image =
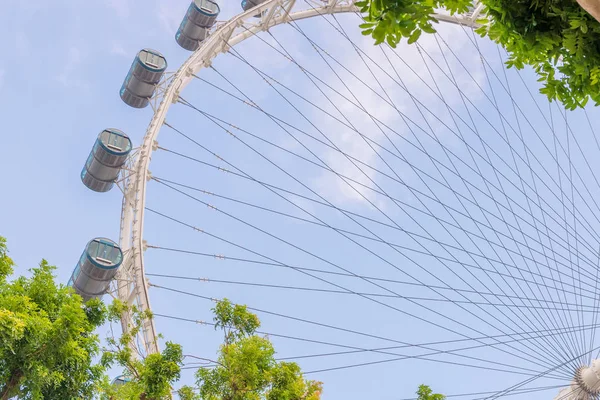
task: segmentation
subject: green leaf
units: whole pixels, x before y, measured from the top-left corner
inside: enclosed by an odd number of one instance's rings
[[[410,36],[408,40],[408,44],[411,44],[417,41],[419,38],[422,32],[420,29],[416,29]]]
[[[387,42],[389,46],[393,47],[391,48],[396,48],[397,46],[397,42],[393,36],[392,35],[388,35],[386,39]]]
[[[422,26],[421,27],[421,28],[424,32],[432,34],[436,33],[436,31],[430,24],[426,24]]]

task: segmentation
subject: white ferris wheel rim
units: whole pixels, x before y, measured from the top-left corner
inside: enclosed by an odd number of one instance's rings
[[[127,257],[116,277],[116,295],[120,300],[129,304],[136,303],[141,311],[151,311],[148,283],[145,276],[144,259],[145,242],[143,238],[146,197],[146,185],[151,177],[149,167],[152,153],[156,148],[156,141],[171,105],[177,102],[181,92],[201,69],[209,67],[215,57],[260,32],[284,23],[330,14],[347,13],[360,11],[354,4],[356,0],[304,0],[311,8],[295,7],[300,3],[296,0],[269,0],[245,12],[238,14],[216,28],[206,40],[187,59],[165,83],[166,87],[160,92],[161,99],[146,130],[142,143],[138,150],[132,163],[131,173],[125,185],[123,195],[119,243]],[[142,350],[147,354],[159,352],[156,330],[153,319],[148,319],[142,328]],[[472,28],[477,27],[476,20],[483,6],[475,1],[476,6],[471,15],[461,17],[444,14],[436,14],[437,21],[462,25]],[[129,315],[125,314],[121,316],[122,330],[127,331],[131,321]],[[251,23],[257,14],[261,15],[258,22]]]

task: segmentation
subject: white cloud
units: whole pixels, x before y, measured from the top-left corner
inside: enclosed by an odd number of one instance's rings
[[[367,111],[382,123],[394,129],[394,133],[383,127],[385,132],[403,152],[402,141],[394,138],[397,134],[406,135],[407,129],[398,111],[388,104],[387,96],[398,109],[428,131],[427,127],[419,110],[409,95],[389,77],[399,80],[380,48],[372,46],[372,38],[352,38],[369,56],[373,61],[366,60],[369,70],[353,49],[341,51],[341,55],[334,55],[357,76],[370,86],[371,90],[347,73],[339,74],[347,79],[346,83],[351,93],[341,85],[335,75],[331,71],[324,81],[330,83],[354,101],[352,94],[359,100]],[[435,114],[430,114],[421,107],[427,121],[445,146],[456,140],[437,118],[454,129],[450,115],[444,103],[421,81],[420,77],[437,92],[436,81],[445,99],[453,109],[462,109],[462,102],[454,84],[426,57],[431,73],[426,69],[416,46],[400,45],[397,53],[413,68],[413,72],[389,51],[389,57],[409,92]],[[392,172],[358,134],[316,111],[313,117],[319,121],[319,126],[325,126],[330,139],[344,152],[394,177],[398,175],[403,180],[403,170],[395,168]],[[365,198],[380,207],[387,202],[386,198],[357,184],[347,184],[332,172],[324,171],[313,180],[316,187],[334,203],[346,205],[368,204]],[[360,170],[343,155],[333,149],[328,149],[320,155],[334,170],[370,187],[384,178],[373,170],[359,164]],[[472,48],[466,52],[462,49],[471,45],[461,28],[444,26],[439,29],[455,51],[482,87],[484,75],[478,55]],[[335,100],[343,101],[342,112],[362,134],[395,152],[388,140],[368,115],[335,94]],[[472,99],[481,94],[476,84],[464,71],[456,59],[447,58],[462,91]],[[422,36],[419,44],[446,71],[445,62],[433,35]],[[391,156],[380,148],[375,147],[388,163]],[[394,166],[405,167],[403,163],[396,161]],[[422,132],[415,130],[415,134],[426,135]],[[335,66],[336,71],[342,71],[341,67]],[[383,72],[379,66],[388,73]]]

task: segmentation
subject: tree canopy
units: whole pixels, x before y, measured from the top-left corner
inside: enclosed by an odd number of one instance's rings
[[[508,53],[507,67],[523,68],[527,64],[534,69],[543,85],[540,91],[551,100],[559,100],[569,109],[584,107],[590,99],[600,105],[600,24],[573,0],[480,0],[484,7],[476,32],[483,37],[488,37],[505,48]],[[361,9],[365,21],[361,26],[364,35],[371,35],[377,44],[386,43],[394,47],[405,37],[409,44],[416,42],[423,32],[435,33],[434,25],[437,21],[433,16],[435,9],[445,8],[452,14],[469,12],[473,0],[361,0],[355,4]]]
[[[245,306],[233,304],[227,300],[219,301],[213,309],[216,328],[222,330],[224,337],[214,368],[200,368],[196,374],[198,388],[184,386],[175,391],[173,387],[179,379],[185,356],[181,346],[171,342],[166,343],[161,353],[145,355],[135,347],[136,338],[145,322],[152,318],[152,314],[115,300],[108,308],[99,300],[93,299],[86,302],[69,287],[55,284],[54,268],[43,259],[38,268],[31,268],[29,277],[21,276],[9,281],[14,269],[14,262],[8,255],[5,238],[0,237],[0,400],[13,398],[38,400],[43,399],[160,400],[172,399],[175,392],[182,400],[320,400],[322,383],[304,379],[300,367],[294,362],[276,362],[274,348],[268,338],[256,334],[261,322],[257,316],[249,312]],[[117,337],[111,336],[106,339],[107,348],[100,348],[100,339],[93,331],[107,320],[112,323],[119,322],[123,311],[132,316],[128,331]],[[106,369],[115,366],[121,367],[127,379],[120,385],[113,385],[105,374]],[[93,362],[101,355],[100,362]]]
[[[198,370],[196,375],[201,399],[206,400],[320,400],[322,387],[320,382],[304,379],[299,366],[292,362],[277,362],[274,357],[275,351],[268,338],[255,334],[260,325],[258,317],[247,310],[245,306],[233,304],[226,299],[221,301],[213,308],[215,327],[223,331],[224,341],[219,351],[214,367],[205,367]]]
[[[100,339],[92,332],[105,321],[105,308],[99,300],[93,300],[83,304],[80,296],[74,294],[72,289],[55,283],[54,268],[43,259],[39,266],[30,270],[30,277],[21,276],[10,282],[8,278],[13,273],[14,263],[8,255],[5,239],[0,237],[0,400],[16,397],[26,399],[53,399],[92,398],[103,375],[103,367],[93,363],[93,358],[100,353]]]
[[[444,395],[440,394],[434,394],[432,389],[428,386],[423,384],[418,387],[417,393],[416,391],[417,396],[417,400],[445,400],[446,398]]]
[[[112,385],[107,382],[101,388],[102,399],[119,400],[153,400],[170,399],[173,389],[173,385],[179,380],[183,361],[183,354],[182,347],[178,344],[167,342],[162,352],[145,356],[140,352],[134,352],[136,345],[132,346],[145,321],[152,318],[151,313],[138,310],[135,306],[128,306],[115,299],[109,308],[108,317],[111,322],[119,322],[122,312],[129,312],[132,317],[128,332],[123,333],[120,337],[107,337],[108,348],[102,356],[102,365],[108,367],[116,365],[124,369],[125,375],[130,379],[122,385]],[[193,390],[187,386],[180,390],[180,398],[187,400],[193,398]]]

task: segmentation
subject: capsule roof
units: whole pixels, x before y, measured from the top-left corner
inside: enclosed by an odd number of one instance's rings
[[[143,67],[152,71],[164,71],[167,66],[167,62],[165,57],[159,52],[155,50],[146,48],[142,50],[138,53],[137,58],[139,62]]]
[[[121,264],[123,259],[123,255],[122,251],[116,242],[106,238],[96,238],[87,243],[86,249],[87,257],[97,268],[110,269],[118,268]]]
[[[111,154],[116,155],[123,155],[127,154],[131,151],[132,147],[132,143],[129,137],[123,132],[117,129],[109,128],[101,132],[98,137],[98,141],[105,151]]]
[[[126,383],[131,381],[132,380],[128,377],[123,375],[120,375],[113,379],[112,384],[115,385],[122,385]]]
[[[201,13],[210,16],[214,16],[218,15],[220,11],[220,7],[217,3],[210,0],[194,0],[193,3],[196,9]]]

